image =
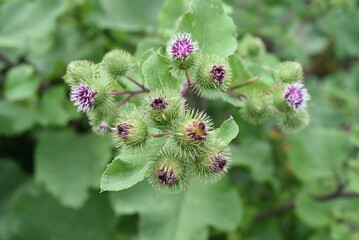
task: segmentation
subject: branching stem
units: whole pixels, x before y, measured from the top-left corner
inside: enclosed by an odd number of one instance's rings
[[[180,92],[181,96],[183,96],[183,98],[186,94],[190,85],[191,85],[191,81],[188,73],[187,71],[185,72],[186,78],[186,79],[184,83],[182,84]]]
[[[254,77],[248,80],[247,81],[229,88],[231,90],[232,90],[246,86],[259,80],[260,78],[261,77],[257,76],[255,77]]]
[[[137,81],[131,77],[127,75],[125,75],[126,78],[140,87],[142,88],[140,89],[145,89],[145,86]]]
[[[278,83],[274,85],[269,89],[262,94],[262,96],[264,96],[271,93],[272,92],[277,88],[280,86],[281,86],[281,82],[279,83]]]
[[[150,136],[155,137],[155,138],[169,135],[171,133],[160,133],[158,134],[150,134]]]
[[[276,208],[270,209],[264,211],[259,213],[254,219],[255,222],[261,221],[276,215],[281,214],[294,209],[295,207],[295,202],[292,200]],[[320,202],[325,201],[327,201],[339,198],[348,198],[359,197],[359,193],[353,192],[345,192],[344,189],[343,185],[338,185],[337,190],[334,192],[328,195],[322,196],[314,196],[313,199]]]

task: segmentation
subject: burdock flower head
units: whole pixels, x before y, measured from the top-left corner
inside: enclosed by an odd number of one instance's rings
[[[226,157],[219,154],[215,156],[212,160],[211,168],[213,172],[221,172],[225,170],[226,168],[227,163],[227,159]]]
[[[166,110],[166,108],[168,104],[165,98],[163,97],[159,97],[154,99],[153,100],[150,105],[152,108],[153,109],[159,112],[162,112],[165,108]]]
[[[169,169],[169,168],[162,167],[161,169],[157,170],[156,174],[157,178],[157,183],[167,186],[171,186],[177,181],[177,177],[176,177],[174,172],[173,169]]]
[[[197,142],[201,142],[206,140],[207,134],[207,129],[206,124],[204,121],[198,120],[193,120],[186,124],[186,135],[192,140]]]
[[[76,111],[81,111],[85,112],[90,111],[94,104],[94,99],[96,95],[98,92],[93,90],[90,86],[86,85],[82,82],[79,86],[75,86],[71,88],[70,99],[75,104],[73,105],[78,106],[78,110]]]
[[[298,82],[292,84],[288,84],[285,88],[283,95],[286,100],[288,105],[294,110],[296,111],[305,109],[307,106],[307,102],[309,99],[309,95],[307,90],[302,83]]]
[[[196,42],[192,41],[192,37],[190,33],[178,33],[174,35],[173,35],[169,41],[167,43],[167,53],[171,58],[182,59],[188,58],[192,53],[199,49],[198,46],[198,42]]]
[[[217,65],[213,66],[210,72],[213,76],[212,77],[213,82],[217,85],[224,83],[224,81],[226,77],[227,71],[224,66],[224,65],[215,66]]]

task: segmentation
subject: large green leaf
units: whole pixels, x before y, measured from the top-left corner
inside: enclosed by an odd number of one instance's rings
[[[191,7],[192,12],[185,14],[179,26],[179,31],[188,32],[193,34],[193,40],[198,41],[201,49],[206,53],[213,53],[225,57],[233,54],[237,48],[236,33],[236,28],[231,18],[224,12],[221,1],[217,0],[193,0]]]
[[[172,195],[168,195],[162,194],[144,182],[137,185],[127,190],[111,194],[111,201],[117,214],[126,214],[139,213],[140,216],[139,229],[140,240],[180,240],[184,239],[189,240],[203,240],[208,238],[209,234],[208,226],[212,226],[218,229],[226,231],[233,231],[239,224],[241,217],[241,206],[238,194],[229,184],[226,178],[219,182],[211,184],[206,184],[194,182],[191,186],[189,190],[180,194]]]
[[[89,199],[84,206],[79,209],[72,209],[64,207],[54,198],[34,183],[30,182],[19,189],[10,201],[4,215],[0,216],[0,231],[2,240],[18,239],[35,240],[43,239],[62,240],[77,240],[81,239],[92,240],[109,240],[114,239],[113,235],[115,220],[114,215],[108,203],[106,194],[92,193]]]
[[[103,137],[92,135],[78,135],[70,131],[47,131],[40,134],[38,143],[36,147],[35,157],[36,165],[35,164],[36,179],[44,184],[47,189],[66,206],[79,207],[84,203],[88,196],[88,191],[90,187],[98,188],[102,172],[105,168],[106,164],[112,157],[112,145],[110,140]]]
[[[314,227],[322,227],[328,224],[330,220],[330,217],[327,209],[326,206],[319,202],[317,202],[310,196],[303,194],[297,198],[296,203],[296,213],[302,221]]]
[[[4,91],[5,99],[12,101],[23,100],[31,97],[35,94],[40,83],[40,78],[34,74],[34,69],[29,65],[20,65],[10,70],[7,75],[4,87]]]
[[[190,0],[166,0],[163,5],[159,14],[158,20],[159,24],[159,30],[161,34],[167,37],[175,32],[174,29],[175,29],[177,24],[179,24],[180,16],[181,16],[188,11],[189,11]]]
[[[128,188],[132,186],[138,182],[143,180],[147,169],[147,164],[163,147],[168,139],[168,137],[162,137],[160,138],[154,138],[150,139],[148,143],[140,150],[135,151],[129,150],[121,152],[113,161],[112,163],[108,165],[106,170],[102,176],[101,183],[101,191],[117,191],[122,190]]]
[[[216,137],[220,139],[224,146],[228,145],[237,135],[239,131],[239,128],[233,117],[230,117],[230,118],[223,122],[220,128],[216,129],[215,134],[216,132]]]
[[[254,78],[254,77],[258,77],[260,78],[256,81],[250,84],[240,88],[238,88],[234,91],[241,93],[246,93],[250,92],[254,90],[266,90],[270,88],[271,87],[262,81],[261,82],[260,76],[255,76],[250,73],[247,68],[242,59],[236,55],[233,55],[229,57],[229,62],[232,69],[232,85],[238,85],[243,83]]]
[[[33,110],[22,106],[16,103],[3,101],[0,100],[0,135],[15,135],[30,129],[34,125],[35,121],[35,114]]]
[[[312,181],[314,180],[333,177],[340,170],[340,166],[346,159],[349,147],[349,138],[347,134],[339,130],[334,129],[312,128],[307,128],[306,130],[292,137],[291,146],[289,157],[290,162],[295,175],[303,181]]]
[[[0,14],[0,22],[2,27],[0,29],[0,47],[14,47],[18,50],[27,50],[35,52],[46,52],[52,43],[50,39],[51,35],[55,28],[55,20],[66,10],[67,0],[50,1],[46,0],[36,0],[32,1],[18,0],[8,1],[2,6]]]
[[[67,94],[65,86],[56,86],[47,90],[43,95],[41,100],[41,104],[38,110],[37,121],[43,126],[64,126],[71,119],[80,116],[80,115],[72,105]]]
[[[179,89],[180,83],[177,79],[173,77],[170,71],[170,67],[166,57],[161,55],[159,52],[155,52],[143,63],[142,73],[148,85],[151,90],[155,90],[164,88],[168,88]]]
[[[95,17],[95,24],[105,28],[110,28],[128,31],[139,31],[141,30],[154,31],[156,24],[158,15],[163,2],[163,0],[130,0],[132,1],[124,0],[99,0],[100,6]]]
[[[101,181],[101,191],[117,191],[129,188],[138,182],[143,180],[147,169],[146,164],[135,164],[121,161],[120,158],[115,158],[112,163],[108,165],[106,170],[103,175]]]
[[[231,143],[230,147],[232,154],[232,166],[242,166],[247,167],[250,169],[253,179],[258,182],[268,181],[273,174],[274,169],[273,168],[272,155],[270,145],[268,142],[250,137],[247,137],[242,141],[240,145],[232,144]]]

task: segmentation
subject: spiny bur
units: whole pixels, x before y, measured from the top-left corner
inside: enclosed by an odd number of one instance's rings
[[[211,132],[213,124],[209,117],[204,113],[191,110],[184,113],[178,120],[173,123],[173,129],[172,129],[174,141],[177,146],[176,149],[180,155],[186,155],[190,158],[197,156],[202,153],[206,149],[206,145],[210,143],[208,140],[211,136],[212,132]]]
[[[167,193],[176,193],[184,190],[187,186],[190,178],[189,173],[188,164],[186,164],[185,160],[172,149],[168,149],[164,147],[159,154],[156,155],[152,161],[150,161],[147,173],[149,183],[161,191]]]
[[[288,83],[299,82],[303,80],[303,69],[302,65],[296,62],[287,61],[279,64],[276,70],[276,74],[279,81],[286,83]]]
[[[138,110],[133,110],[130,112],[121,114],[116,123],[113,129],[113,138],[117,148],[124,150],[127,149],[133,150],[137,150],[145,145],[149,137],[149,132],[150,122],[147,116],[144,116],[142,111]]]
[[[198,178],[203,182],[214,182],[218,180],[227,172],[230,162],[229,151],[229,147],[218,148],[216,142],[210,147],[200,156],[195,159],[194,164],[193,171]]]
[[[213,98],[217,96],[227,89],[231,82],[231,69],[227,60],[221,57],[217,56],[213,54],[202,54],[197,62],[193,80],[194,80],[193,87],[197,93],[201,96],[209,98]]]
[[[271,115],[271,108],[268,104],[267,98],[266,96],[262,96],[260,92],[253,92],[243,101],[243,105],[240,109],[240,113],[242,117],[242,118],[251,123],[255,124],[259,124],[263,122],[268,119]]]
[[[84,60],[77,60],[70,63],[69,63],[67,67],[66,74],[64,75],[64,79],[66,83],[67,83],[71,86],[76,86],[82,84],[80,83],[85,83],[85,84],[93,79],[99,75],[99,69],[98,65],[90,61]]]
[[[179,94],[179,93],[174,90],[170,89],[166,89],[162,90],[158,90],[151,93],[148,97],[144,98],[143,104],[143,108],[148,112],[149,118],[159,126],[161,126],[169,124],[178,118],[180,114],[182,114],[185,108],[185,103],[183,99]]]
[[[121,81],[121,77],[128,73],[134,65],[134,61],[132,55],[129,53],[123,50],[112,50],[105,55],[101,63],[101,64],[105,70],[112,80],[116,81]]]

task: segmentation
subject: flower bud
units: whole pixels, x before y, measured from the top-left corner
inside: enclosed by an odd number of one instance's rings
[[[142,147],[147,141],[149,137],[149,123],[147,117],[142,115],[137,111],[133,111],[126,114],[128,115],[124,117],[120,117],[114,127],[113,132],[113,137],[116,144],[116,147],[125,149]]]
[[[271,114],[271,110],[269,106],[265,96],[262,96],[258,93],[253,93],[247,97],[243,102],[243,106],[240,109],[240,113],[242,117],[242,118],[251,123],[255,124],[259,124],[263,122],[269,118]]]
[[[115,80],[120,81],[120,77],[124,76],[127,72],[131,70],[132,66],[134,65],[134,61],[132,55],[129,53],[125,51],[121,50],[112,50],[105,55],[101,63],[105,70],[111,78],[113,80]]]
[[[118,116],[118,112],[117,110],[113,110],[104,115],[100,112],[102,111],[92,111],[87,113],[88,119],[89,117],[89,122],[92,128],[92,130],[95,134],[102,135],[106,135],[111,132],[111,127],[114,126]]]
[[[215,55],[211,54],[203,54],[197,62],[196,67],[196,71],[194,79],[194,84],[193,86],[197,93],[202,96],[211,98],[212,97],[216,97],[222,90],[226,90],[230,84],[231,80],[231,69],[228,63],[225,59]]]
[[[184,190],[187,185],[188,185],[189,179],[188,169],[187,165],[182,158],[173,151],[165,148],[150,162],[147,174],[149,183],[161,191],[167,193],[176,193]]]
[[[194,162],[194,166],[193,170],[199,179],[203,182],[214,182],[218,180],[227,172],[230,161],[228,149],[227,147],[221,150],[217,150],[216,146],[212,146],[202,155],[196,158]]]
[[[160,125],[167,124],[171,123],[173,120],[178,119],[178,115],[185,109],[185,104],[183,98],[180,97],[178,93],[170,89],[162,90],[152,92],[148,98],[146,98],[143,104],[144,108],[148,113],[151,120]]]
[[[277,76],[278,80],[286,83],[299,82],[303,80],[303,68],[299,63],[295,62],[286,61],[279,64],[277,68]]]
[[[177,33],[171,37],[171,39],[167,43],[166,51],[169,58],[175,70],[187,70],[193,66],[197,55],[196,53],[199,49],[198,46],[198,42],[192,41],[192,37],[190,33]]]
[[[307,111],[299,111],[297,112],[291,112],[283,114],[278,118],[279,122],[279,124],[285,132],[293,133],[297,132],[301,130],[309,124],[309,115]]]
[[[174,140],[178,147],[176,149],[183,155],[187,155],[191,157],[201,154],[208,143],[209,143],[208,138],[211,136],[212,124],[208,116],[203,113],[204,112],[200,113],[193,111],[187,112],[177,121],[173,124]]]
[[[85,60],[76,60],[78,61],[73,61],[69,64],[68,64],[66,73],[64,77],[65,82],[71,85],[72,86],[80,85],[82,82],[87,83],[97,76],[99,72],[98,65],[92,62]]]

